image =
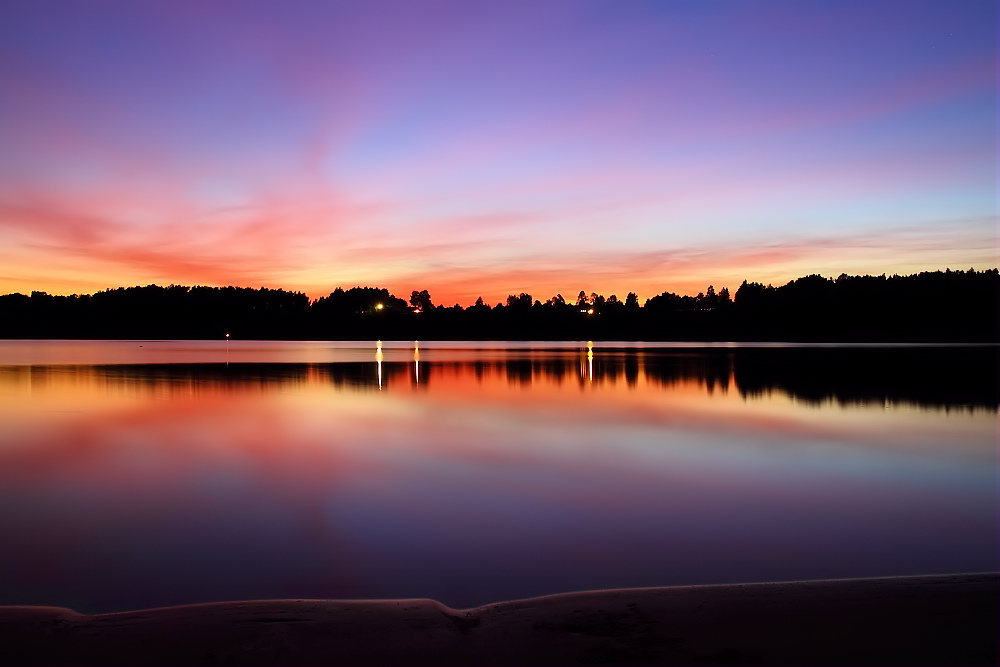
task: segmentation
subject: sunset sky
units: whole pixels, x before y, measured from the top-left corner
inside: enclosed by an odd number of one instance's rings
[[[997,9],[994,0],[820,2],[577,0],[283,2],[3,0],[0,6],[0,292],[89,293],[110,287],[157,283],[282,287],[322,297],[337,286],[380,285],[401,296],[426,288],[437,303],[471,305],[480,294],[491,304],[524,291],[543,301],[554,294],[637,292],[642,300],[666,290],[687,295],[748,280],[778,284],[806,274],[886,274],[997,266]]]

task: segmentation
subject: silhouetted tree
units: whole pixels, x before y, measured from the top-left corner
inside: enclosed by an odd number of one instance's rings
[[[998,271],[956,271],[946,270],[908,275],[838,276],[834,281],[818,275],[805,276],[778,287],[743,280],[733,300],[725,286],[716,293],[712,284],[699,298],[664,292],[639,305],[635,292],[629,292],[623,305],[614,294],[606,300],[600,294],[581,292],[574,307],[557,294],[543,305],[524,292],[491,309],[480,296],[473,307],[434,308],[427,290],[411,292],[409,302],[426,310],[417,318],[405,301],[378,287],[338,288],[311,303],[305,294],[274,289],[170,285],[114,288],[87,295],[57,296],[38,291],[0,296],[0,336],[24,338],[217,338],[230,331],[237,338],[421,338],[487,338],[701,340],[995,341]],[[592,308],[599,317],[578,312]]]
[[[532,298],[530,294],[521,292],[518,296],[512,295],[508,295],[506,302],[507,308],[530,308],[532,304]]]
[[[744,281],[737,290],[735,297],[735,302],[737,306],[749,306],[760,301],[766,297],[769,293],[773,293],[774,288],[769,285],[766,288],[762,283]]]
[[[346,315],[351,314],[374,313],[380,311],[393,311],[406,310],[407,302],[394,296],[385,288],[359,287],[344,290],[338,287],[327,297],[320,298],[316,305],[322,311],[327,311]]]
[[[411,292],[409,302],[414,308],[422,311],[432,310],[434,307],[430,296],[428,290],[417,291],[415,290]]]

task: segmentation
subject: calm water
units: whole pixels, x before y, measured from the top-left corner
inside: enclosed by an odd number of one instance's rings
[[[554,344],[372,343],[0,341],[0,604],[54,604],[91,612],[229,599],[431,597],[456,607],[580,589],[996,570],[997,503],[995,350],[991,348],[815,348]]]

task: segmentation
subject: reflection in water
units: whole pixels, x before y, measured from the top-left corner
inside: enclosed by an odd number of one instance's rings
[[[281,597],[433,597],[453,606],[591,588],[988,570],[996,566],[996,399],[992,349],[603,349],[590,343],[551,349],[454,350],[379,342],[344,354],[345,361],[280,363],[194,363],[0,366],[0,603],[55,604],[97,611],[226,599]]]
[[[485,361],[422,361],[418,343],[412,347],[412,362],[386,361],[381,340],[376,342],[375,364],[357,361],[322,364],[291,363],[187,364],[80,366],[71,372],[76,376],[119,378],[133,384],[222,385],[301,383],[307,378],[338,386],[394,388],[410,384],[431,383],[441,374],[470,376],[481,382],[487,377],[500,377],[513,386],[529,387],[534,383],[583,384],[670,387],[676,384],[694,382],[709,394],[732,391],[749,400],[780,392],[808,406],[828,403],[889,406],[902,404],[931,408],[998,411],[998,396],[992,369],[997,361],[993,348],[926,350],[793,350],[647,351],[625,350],[595,352],[592,341],[578,351],[529,352]],[[19,376],[41,382],[51,373],[65,373],[65,366],[10,366],[3,369],[8,382]]]
[[[588,380],[593,381],[593,361],[594,357],[593,346],[593,342],[588,342],[587,354],[588,364]]]

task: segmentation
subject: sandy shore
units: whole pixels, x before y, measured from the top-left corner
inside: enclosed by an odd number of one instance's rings
[[[997,663],[997,573],[851,580],[594,591],[499,603],[468,610],[453,610],[431,600],[355,601],[286,600],[217,603],[86,616],[67,609],[48,607],[0,607],[0,662],[143,662],[202,663],[206,662],[347,663],[419,663],[768,662]]]

